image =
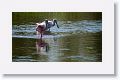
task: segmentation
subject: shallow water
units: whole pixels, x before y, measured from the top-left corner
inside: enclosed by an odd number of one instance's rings
[[[51,28],[50,32],[48,31],[46,31],[44,35],[42,40],[37,37],[35,29],[36,25],[31,25],[27,24],[23,25],[13,25],[12,28],[12,60],[15,62],[101,62],[102,60],[102,22],[99,20],[83,20],[81,21],[59,21],[58,23],[60,28],[59,29],[55,26]]]

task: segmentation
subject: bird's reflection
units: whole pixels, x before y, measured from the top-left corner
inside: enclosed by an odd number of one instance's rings
[[[49,50],[49,44],[44,41],[46,40],[41,39],[37,39],[36,41],[36,45],[37,53],[40,54],[46,54]]]

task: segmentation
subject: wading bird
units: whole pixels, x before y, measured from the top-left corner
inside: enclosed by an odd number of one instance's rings
[[[53,19],[52,21],[47,21],[49,20],[45,19],[46,20],[41,23],[36,23],[37,25],[36,29],[37,33],[37,35],[40,35],[41,33],[41,39],[43,34],[43,33],[48,30],[50,31],[50,28],[54,26],[55,26],[56,23],[56,25],[59,29],[58,23],[57,25],[57,20]]]

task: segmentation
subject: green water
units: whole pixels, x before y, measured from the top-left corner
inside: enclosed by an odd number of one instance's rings
[[[90,33],[84,34],[86,33],[72,35],[60,38],[55,39],[57,40],[49,39],[43,39],[48,45],[49,48],[48,51],[37,51],[36,43],[38,39],[34,39],[20,38],[13,38],[13,61],[29,61],[27,62],[36,61],[44,61],[61,62],[92,62],[98,62],[102,61],[102,47],[101,32],[97,32],[99,33]]]

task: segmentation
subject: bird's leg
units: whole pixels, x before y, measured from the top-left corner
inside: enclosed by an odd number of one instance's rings
[[[42,34],[41,32],[41,37],[40,37],[42,40]]]
[[[37,31],[36,34],[37,34],[37,38],[39,38],[40,33]]]
[[[40,37],[42,41],[43,34],[43,31],[41,31],[41,37]]]

